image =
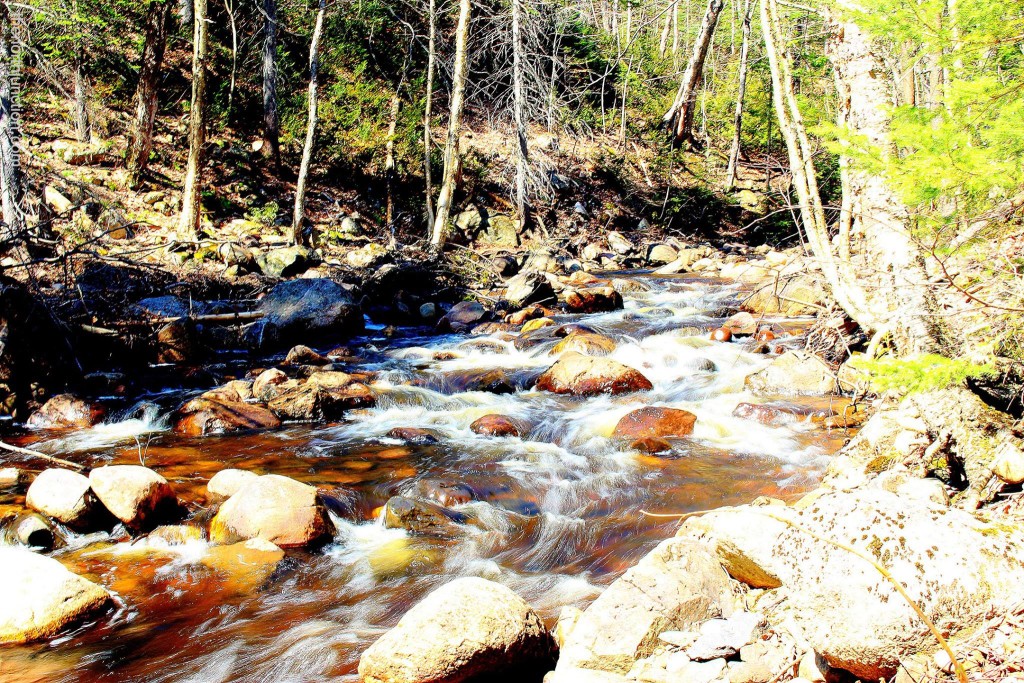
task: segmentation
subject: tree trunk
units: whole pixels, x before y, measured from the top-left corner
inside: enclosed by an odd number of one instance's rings
[[[672,0],[666,9],[664,21],[659,43],[659,57],[664,58],[667,50],[668,40],[671,28],[673,16],[675,12],[675,8],[676,0]]]
[[[201,216],[201,177],[203,161],[203,147],[205,143],[206,69],[208,42],[207,9],[207,0],[194,0],[193,7],[194,28],[193,35],[192,89],[189,132],[189,151],[186,169],[181,211],[179,223],[179,232],[184,239],[198,240]]]
[[[311,42],[309,62],[310,70],[310,77],[308,95],[308,118],[306,135],[296,187],[295,202],[292,225],[292,243],[297,244],[304,244],[302,228],[305,212],[306,187],[314,142],[317,120],[318,58],[319,45],[322,33],[325,13],[325,0],[319,0],[319,6]]]
[[[950,343],[934,292],[929,284],[923,254],[912,233],[912,220],[906,207],[884,177],[865,168],[857,155],[844,155],[842,174],[845,216],[851,235],[864,235],[859,255],[865,266],[864,274],[856,284],[865,290],[870,309],[863,326],[888,331],[892,336],[901,355],[951,351]],[[894,104],[893,90],[884,75],[879,45],[850,19],[837,18],[835,32],[828,46],[828,54],[834,68],[839,95],[839,124],[855,134],[875,151],[884,155],[894,153],[889,137],[890,127],[889,111]],[[847,3],[840,1],[839,10],[852,9]]]
[[[725,190],[730,192],[735,184],[741,148],[741,136],[743,112],[743,103],[745,94],[747,73],[747,67],[753,8],[750,0],[744,0],[742,27],[742,39],[740,51],[738,92],[734,118],[734,132],[730,152]]]
[[[224,0],[225,9],[228,16],[231,39],[231,69],[230,73],[228,99],[225,115],[226,122],[230,125],[236,81],[238,40],[236,23],[235,10],[232,0]]]
[[[263,0],[264,22],[264,39],[262,49],[263,107],[263,138],[261,148],[262,154],[271,160],[275,167],[280,167],[279,119],[277,95],[277,80],[276,51],[278,26],[277,21],[277,0]]]
[[[663,122],[671,131],[676,142],[680,143],[692,141],[692,129],[697,90],[701,82],[704,65],[718,20],[724,5],[724,0],[709,0],[702,24],[689,61],[683,75],[680,86],[672,106],[663,118]]]
[[[428,13],[429,32],[428,39],[428,59],[426,77],[426,90],[423,129],[425,200],[428,230],[432,230],[435,218],[433,203],[432,164],[432,136],[431,131],[433,90],[435,70],[436,46],[436,7],[435,0],[429,0]]]
[[[456,185],[461,174],[461,162],[460,138],[462,125],[465,91],[468,69],[467,48],[471,9],[471,0],[460,0],[460,10],[456,33],[456,49],[447,138],[444,153],[444,169],[431,240],[431,248],[439,252],[447,239],[447,224]]]
[[[135,99],[136,110],[130,133],[126,159],[129,187],[136,187],[147,166],[152,148],[153,131],[157,109],[160,74],[165,50],[172,5],[171,0],[153,0],[148,6],[145,22],[145,35]]]
[[[7,3],[0,3],[0,177],[3,225],[2,238],[5,243],[1,252],[7,252],[15,248],[24,227],[24,222],[21,207],[21,194],[22,188],[20,170],[18,164],[19,142],[19,134],[12,89],[12,67],[14,63],[13,38],[13,29]]]
[[[74,117],[77,141],[88,142],[90,138],[90,127],[88,113],[86,77],[84,71],[84,54],[79,48],[74,61],[73,85],[74,95]]]
[[[527,179],[529,160],[526,125],[526,100],[524,78],[524,71],[527,58],[523,35],[523,24],[525,11],[522,0],[512,0],[513,77],[513,120],[516,137],[515,201],[520,234],[526,229],[529,218],[529,206],[527,196]]]
[[[393,187],[396,165],[394,150],[398,118],[400,110],[400,83],[391,100],[389,124],[387,136],[385,168],[386,180],[386,224],[389,230],[393,231],[394,207]]]

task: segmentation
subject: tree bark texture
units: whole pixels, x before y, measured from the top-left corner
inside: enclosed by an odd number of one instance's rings
[[[526,228],[529,218],[529,207],[527,195],[527,179],[529,160],[526,125],[526,103],[524,71],[527,59],[523,33],[523,26],[525,10],[523,6],[524,0],[512,0],[513,75],[513,120],[516,138],[515,201],[520,233]]]
[[[436,5],[435,0],[429,0],[428,11],[428,58],[426,76],[426,88],[423,127],[424,172],[425,186],[425,203],[427,218],[428,230],[432,230],[435,218],[433,202],[432,163],[432,136],[431,132],[432,120],[433,87],[434,83],[436,51]]]
[[[304,244],[302,228],[305,212],[306,188],[314,143],[318,116],[317,103],[318,85],[318,57],[320,40],[322,35],[325,11],[325,0],[320,0],[311,42],[309,62],[310,72],[308,95],[308,116],[307,129],[296,187],[295,202],[292,225],[292,240],[294,244]]]
[[[702,79],[704,65],[721,12],[724,6],[724,0],[709,0],[701,27],[690,58],[681,80],[680,86],[672,106],[663,118],[663,122],[670,130],[677,143],[692,141],[692,130],[697,91]]]
[[[195,240],[199,239],[199,232],[201,216],[201,179],[203,160],[203,148],[205,143],[206,77],[206,66],[208,45],[207,0],[194,0],[193,7],[194,26],[193,41],[192,89],[189,132],[189,149],[182,200],[182,209],[179,222],[179,231],[183,238]]]
[[[734,116],[734,133],[729,158],[727,173],[726,190],[731,191],[734,187],[737,176],[737,170],[741,149],[741,138],[743,111],[743,103],[745,95],[747,74],[747,68],[753,8],[750,0],[744,0],[744,12],[742,24],[742,35],[739,64],[739,80],[736,106]]]
[[[260,151],[278,167],[280,163],[279,120],[277,89],[277,74],[276,57],[278,25],[277,20],[277,0],[263,0],[264,24],[264,39],[262,47],[263,129],[263,143]]]
[[[5,243],[4,251],[11,249],[21,233],[24,225],[20,202],[22,189],[20,173],[17,161],[19,139],[12,88],[12,66],[14,61],[13,42],[13,29],[7,3],[0,3],[0,186],[0,199],[2,199],[2,215],[4,226],[2,237]]]
[[[155,0],[149,4],[145,18],[144,41],[135,98],[135,114],[130,132],[126,160],[130,186],[135,187],[147,166],[152,148],[153,133],[158,101],[159,82],[163,58],[165,50],[172,7],[172,0]]]

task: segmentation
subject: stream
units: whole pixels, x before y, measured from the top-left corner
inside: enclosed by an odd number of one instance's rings
[[[10,683],[111,681],[214,683],[233,681],[356,681],[359,654],[429,590],[459,576],[481,576],[509,585],[553,625],[563,605],[583,607],[657,543],[673,534],[678,521],[641,512],[679,513],[748,502],[761,495],[793,498],[816,485],[830,456],[849,434],[819,429],[804,420],[771,427],[731,414],[739,402],[764,402],[743,390],[744,378],[771,362],[742,341],[711,342],[706,332],[741,295],[740,284],[685,276],[661,278],[633,273],[623,310],[582,316],[558,316],[557,322],[580,322],[618,341],[610,357],[643,372],[655,385],[651,392],[585,399],[522,388],[554,362],[549,343],[518,351],[507,333],[476,337],[409,329],[387,338],[383,326],[369,324],[366,337],[348,342],[361,359],[352,369],[374,372],[375,408],[348,412],[345,423],[288,426],[277,432],[200,438],[178,437],[165,426],[170,395],[155,396],[104,425],[33,442],[31,447],[55,454],[79,453],[88,465],[144,463],[166,477],[197,517],[204,518],[205,484],[220,469],[236,468],[283,475],[335,491],[335,537],[325,548],[289,552],[276,568],[221,572],[208,561],[213,547],[201,539],[178,545],[97,535],[69,537],[69,545],[53,553],[71,569],[101,583],[120,597],[118,610],[49,642],[0,649],[0,679]],[[434,539],[384,527],[378,510],[391,497],[438,481],[466,485],[477,499],[455,507],[467,520],[460,535]],[[609,437],[624,414],[646,405],[678,407],[697,414],[696,431],[665,456],[642,455]],[[492,412],[516,418],[531,426],[524,438],[480,436],[469,429],[471,422]],[[397,426],[429,429],[439,441],[415,446],[386,435]],[[464,391],[484,373],[498,370],[513,392]],[[809,321],[785,320],[779,328],[797,332]],[[796,348],[802,340],[783,335],[774,343]]]

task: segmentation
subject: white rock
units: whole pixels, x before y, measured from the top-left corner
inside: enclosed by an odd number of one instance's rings
[[[212,498],[223,499],[230,498],[247,484],[258,479],[259,475],[246,470],[236,469],[226,469],[218,472],[211,478],[207,485],[207,492]]]
[[[1024,452],[1007,442],[1002,447],[996,456],[993,468],[994,474],[1007,484],[1016,485],[1024,483]]]
[[[0,547],[0,643],[20,643],[49,638],[70,624],[96,613],[108,604],[111,597],[105,589],[92,582],[69,571],[59,561],[20,548]]]
[[[70,470],[54,468],[41,472],[29,487],[26,496],[26,503],[28,507],[74,528],[84,528],[94,517],[96,505],[91,489],[90,480],[86,476]]]
[[[118,519],[133,529],[140,529],[154,526],[172,514],[177,505],[177,499],[167,480],[151,469],[136,465],[114,465],[96,468],[90,472],[89,479],[92,490],[107,509]]]

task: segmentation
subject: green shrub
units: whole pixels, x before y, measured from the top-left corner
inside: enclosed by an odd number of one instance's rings
[[[996,371],[991,363],[980,365],[965,359],[951,359],[935,354],[926,354],[920,356],[903,359],[888,357],[872,360],[859,359],[851,362],[852,367],[865,371],[868,375],[872,389],[879,393],[892,390],[905,394],[917,393],[946,388],[962,384],[969,378],[978,378],[992,375]]]

